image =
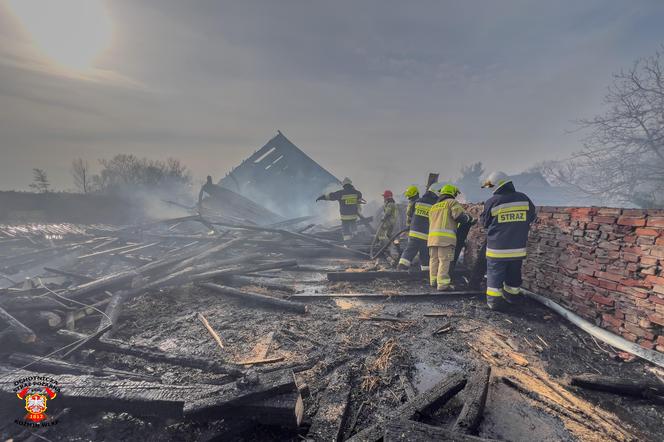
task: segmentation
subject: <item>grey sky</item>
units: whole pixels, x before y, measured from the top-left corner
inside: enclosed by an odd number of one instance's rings
[[[664,41],[664,2],[639,0],[529,1],[243,1],[117,0],[105,2],[113,28],[112,44],[96,59],[94,72],[66,74],[36,50],[4,0],[0,0],[0,189],[27,189],[33,167],[44,167],[57,188],[72,188],[69,167],[72,158],[81,156],[90,162],[122,152],[157,158],[177,157],[190,167],[198,178],[210,174],[218,177],[245,158],[279,130],[338,177],[350,176],[365,193],[380,192],[387,186],[401,192],[407,184],[422,182],[427,172],[436,170],[453,177],[461,166],[481,159],[487,167],[517,172],[542,160],[562,158],[581,146],[572,119],[597,113],[613,71],[629,66],[635,58],[653,53]]]

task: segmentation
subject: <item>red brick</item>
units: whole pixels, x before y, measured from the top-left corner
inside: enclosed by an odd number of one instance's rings
[[[640,263],[644,266],[650,266],[657,265],[658,261],[659,261],[657,258],[648,256],[642,256],[640,259]]]
[[[664,346],[664,335],[660,336],[658,336],[657,340],[657,344],[660,345]]]
[[[661,231],[650,228],[637,228],[635,232],[637,236],[647,236],[658,237],[661,232]]]
[[[664,236],[661,236],[657,238],[655,242],[656,245],[664,245]]]
[[[658,345],[657,347],[656,345],[656,350],[660,352],[664,353],[664,345]]]
[[[618,286],[617,283],[611,281],[600,279],[598,279],[598,286],[609,290],[616,290]]]
[[[663,297],[659,295],[652,295],[654,296],[650,296],[650,301],[656,304],[663,305],[664,305],[664,297]]]
[[[639,256],[635,254],[629,253],[623,253],[623,259],[628,262],[635,263],[639,261]]]
[[[649,227],[664,227],[664,217],[648,217],[646,225]]]
[[[617,221],[618,225],[633,226],[641,227],[646,225],[646,221],[645,217],[632,217],[620,216]]]
[[[604,322],[611,325],[615,327],[619,327],[623,325],[623,320],[618,318],[616,318],[612,315],[604,313],[602,316]],[[664,346],[664,337],[659,337],[662,338],[662,343]]]
[[[637,336],[631,333],[627,332],[623,332],[622,335],[624,338],[632,342],[636,342],[637,340]]]
[[[651,275],[648,275],[644,280],[650,283],[660,285],[664,285],[664,277]]]
[[[614,304],[614,299],[606,297],[599,295],[595,294],[591,299],[593,301],[600,304],[609,306],[613,306]]]
[[[653,287],[653,291],[659,294],[664,294],[664,285],[654,285]]]
[[[599,278],[605,279],[616,282],[620,282],[623,278],[623,277],[622,273],[621,275],[611,273],[603,272],[596,272],[596,276]]]
[[[622,209],[618,208],[614,208],[604,207],[598,209],[597,213],[601,215],[619,215],[622,213]]]
[[[648,320],[649,320],[652,322],[661,326],[664,326],[664,316],[662,315],[656,314],[652,314],[648,316]]]
[[[643,329],[638,326],[627,323],[625,325],[624,323],[624,328],[631,333],[632,333],[637,336],[648,340],[654,340],[655,336],[651,333],[646,330]]]
[[[654,246],[650,248],[649,255],[652,256],[659,258],[664,258],[664,247],[660,246]]]
[[[643,340],[639,342],[639,344],[640,346],[647,349],[652,349],[656,346],[655,345],[652,341],[644,340]]]
[[[593,217],[593,222],[601,224],[607,224],[612,225],[616,222],[616,218],[615,217],[598,215]]]

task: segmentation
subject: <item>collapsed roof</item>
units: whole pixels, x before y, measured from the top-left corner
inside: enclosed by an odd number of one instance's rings
[[[311,158],[278,131],[277,135],[269,141],[261,148],[226,175],[219,183],[223,187],[230,189],[256,202],[277,213],[287,217],[301,216],[311,214],[315,198],[328,190],[332,186],[340,185],[340,181]]]

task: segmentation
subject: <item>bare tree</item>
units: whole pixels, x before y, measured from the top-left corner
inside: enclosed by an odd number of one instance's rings
[[[132,154],[119,154],[110,159],[100,159],[101,171],[92,177],[92,182],[99,191],[106,192],[120,191],[128,189],[141,189],[145,190],[189,185],[192,179],[191,174],[186,167],[177,159],[169,158],[164,161],[158,160],[150,160],[146,158],[139,158]]]
[[[83,193],[88,193],[90,190],[90,182],[91,178],[88,163],[81,158],[78,158],[72,161],[71,171],[74,181],[75,186]]]
[[[50,186],[47,176],[46,172],[42,169],[37,168],[33,168],[33,182],[28,186],[33,189],[37,192],[44,193],[48,193]]]
[[[642,207],[661,207],[664,203],[664,87],[663,45],[662,50],[649,57],[637,60],[630,69],[616,74],[604,100],[607,109],[604,114],[580,121],[580,127],[589,131],[589,135],[584,139],[584,149],[567,162],[558,164],[549,170],[551,176],[562,182],[573,185],[582,192],[614,205],[629,203]]]

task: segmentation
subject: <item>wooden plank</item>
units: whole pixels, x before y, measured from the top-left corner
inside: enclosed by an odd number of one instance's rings
[[[462,373],[454,373],[445,378],[429,390],[419,395],[411,401],[407,402],[396,409],[385,421],[390,421],[398,419],[412,419],[420,415],[428,415],[434,412],[465,387],[467,379]],[[383,436],[385,426],[381,421],[361,431],[348,440],[356,442],[377,441]]]
[[[107,368],[98,368],[80,364],[76,364],[53,358],[41,357],[33,355],[21,353],[12,353],[8,359],[12,364],[25,368],[29,366],[31,370],[42,370],[49,373],[60,374],[65,374],[105,376],[116,376],[120,378],[144,381],[157,381],[152,375],[137,373]]]
[[[197,316],[199,320],[203,325],[215,341],[219,347],[223,350],[224,348],[223,342],[218,334],[212,327],[209,323],[208,321],[203,314],[199,312]]]
[[[429,442],[433,441],[448,442],[490,442],[495,440],[455,433],[446,429],[425,424],[419,422],[403,420],[392,420],[387,423],[383,437],[383,442]]]
[[[281,370],[275,372],[256,375],[254,379],[241,379],[236,382],[223,385],[211,394],[199,396],[192,396],[192,400],[185,405],[185,418],[196,420],[205,420],[214,418],[224,411],[239,404],[275,396],[279,394],[297,391],[292,370]]]
[[[465,400],[464,405],[452,429],[455,432],[465,434],[475,434],[476,431],[481,421],[486,402],[491,372],[490,365],[482,364],[470,378],[464,390],[465,396]]]
[[[379,293],[323,293],[325,294],[314,293],[294,294],[287,297],[299,301],[309,301],[334,298],[349,298],[368,299],[383,300],[406,301],[421,301],[441,299],[445,299],[451,296],[475,296],[485,294],[481,291],[477,290],[471,290],[467,291],[430,292],[412,293],[385,294]]]
[[[341,440],[343,427],[346,420],[351,389],[350,386],[350,371],[347,367],[343,366],[334,371],[331,376],[328,385],[320,400],[317,413],[312,419],[312,424],[306,437],[319,441],[337,441]]]
[[[333,282],[347,281],[352,282],[365,281],[369,281],[377,279],[383,279],[407,281],[420,280],[428,280],[429,272],[427,271],[415,271],[411,272],[399,271],[367,271],[365,272],[331,272],[327,273],[328,281]]]
[[[198,285],[202,287],[207,288],[223,295],[231,296],[244,302],[254,303],[265,307],[305,314],[307,310],[304,304],[298,303],[256,293],[244,292],[234,288],[211,283],[199,283]]]
[[[18,339],[21,343],[31,343],[35,342],[37,337],[35,333],[28,327],[7,312],[7,311],[0,307],[0,320],[6,323],[12,332]]]
[[[664,384],[658,381],[636,380],[591,374],[572,376],[570,384],[573,386],[616,394],[646,398],[652,397],[654,395],[664,395]]]
[[[98,350],[128,355],[144,359],[149,362],[165,363],[178,366],[196,368],[215,373],[227,374],[237,376],[241,374],[240,367],[220,363],[216,361],[188,355],[176,355],[163,352],[157,349],[148,347],[128,344],[122,341],[114,339],[101,338],[91,343],[90,346]],[[58,336],[70,342],[86,339],[89,336],[79,333],[64,330],[57,331]]]
[[[231,418],[236,419],[245,419],[265,425],[276,426],[291,430],[298,428],[302,422],[304,414],[304,405],[300,392],[291,392],[264,399],[251,401],[245,404],[239,404],[227,413],[225,411],[223,416],[227,419]]]

